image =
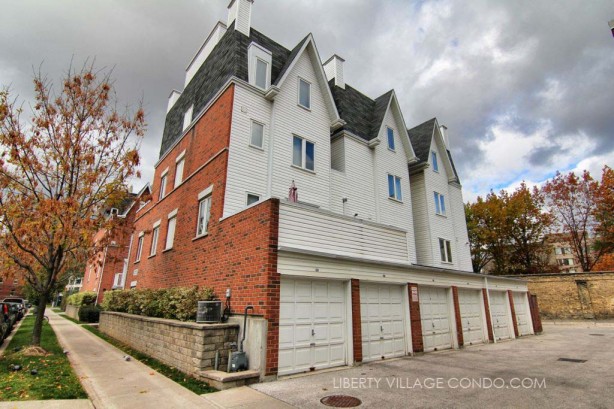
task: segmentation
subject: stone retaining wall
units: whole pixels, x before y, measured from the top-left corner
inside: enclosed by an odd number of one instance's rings
[[[79,320],[79,311],[80,307],[68,304],[66,307],[66,311],[65,312],[67,316],[76,320]]]
[[[100,331],[130,346],[135,349],[179,370],[191,375],[198,375],[200,371],[213,369],[216,351],[219,351],[219,369],[225,371],[227,367],[230,344],[238,342],[239,326],[231,324],[203,324],[140,316],[130,314],[113,312],[101,312],[99,327]]]
[[[541,316],[547,319],[601,319],[614,318],[614,272],[594,272],[590,273],[578,273],[531,275],[522,276],[521,278],[528,281],[528,288],[531,293],[537,295]]]

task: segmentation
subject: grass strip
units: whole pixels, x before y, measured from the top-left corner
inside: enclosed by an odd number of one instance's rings
[[[58,313],[58,315],[76,324],[80,325],[84,325],[86,323],[83,323],[70,317],[64,313]]]
[[[48,322],[44,321],[41,336],[41,347],[50,354],[46,356],[23,356],[23,349],[30,346],[35,318],[34,316],[27,316],[15,334],[0,360],[0,401],[46,400],[55,399],[83,399],[88,397],[83,389],[67,358],[58,342],[54,332]],[[8,368],[16,364],[23,368],[18,371],[13,371]],[[30,374],[33,369],[37,371],[36,375]]]
[[[82,325],[82,327],[97,336],[121,350],[132,358],[136,359],[189,390],[199,395],[218,391],[205,382],[188,375],[175,368],[169,366],[149,356],[131,348],[127,345],[101,332],[97,328],[90,325]],[[63,318],[70,318],[65,316]]]

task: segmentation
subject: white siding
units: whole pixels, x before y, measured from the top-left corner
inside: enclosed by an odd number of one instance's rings
[[[343,140],[345,156],[345,172],[341,172],[333,171],[331,175],[331,210],[339,213],[358,218],[375,222],[376,218],[375,188],[373,180],[373,157],[372,150],[365,144],[348,137],[344,137]],[[344,206],[342,199],[347,198],[347,200]],[[400,227],[396,222],[390,224]],[[339,143],[335,140],[335,144]]]
[[[389,266],[380,264],[361,261],[350,261],[320,257],[303,254],[298,254],[281,251],[278,258],[278,271],[283,275],[287,275],[331,279],[358,279],[365,282],[395,283],[399,284],[414,283],[421,285],[449,287],[454,286],[478,289],[484,288],[484,277],[477,275],[462,275],[444,272],[434,274],[414,269],[410,266],[404,267]],[[491,289],[527,292],[527,282],[500,279],[494,280],[488,277],[488,286]]]
[[[449,189],[450,205],[451,209],[457,248],[458,269],[462,271],[473,271],[470,250],[468,234],[461,189],[457,186],[449,184]]]
[[[421,265],[433,265],[432,241],[430,229],[430,224],[429,209],[427,203],[427,193],[425,190],[424,173],[421,173],[411,176],[410,181],[413,218],[414,222],[414,232],[415,238],[417,263]]]
[[[331,160],[330,125],[332,121],[326,106],[323,93],[316,76],[309,52],[304,52],[291,70],[274,102],[274,144],[272,196],[283,198],[287,198],[290,184],[294,180],[298,190],[299,201],[314,204],[324,209],[328,209],[330,204],[330,186]],[[296,168],[292,166],[292,141],[293,135],[297,135],[315,144],[315,168],[314,172]],[[298,76],[311,83],[311,106],[310,111],[298,106]]]
[[[336,139],[331,145],[331,168],[338,171],[343,172],[345,171],[345,139],[342,137]]]
[[[407,234],[404,230],[393,229],[362,222],[348,217],[344,218],[328,212],[311,209],[305,206],[283,203],[280,208],[279,233],[278,243],[280,248],[289,248],[326,253],[333,255],[388,262],[409,263],[406,241]]]
[[[265,198],[267,190],[268,156],[270,139],[270,129],[271,103],[259,95],[240,86],[235,86],[230,143],[224,211],[224,217],[238,212],[246,207],[246,198],[247,192],[258,194]],[[252,119],[264,125],[263,150],[250,146],[251,128]]]

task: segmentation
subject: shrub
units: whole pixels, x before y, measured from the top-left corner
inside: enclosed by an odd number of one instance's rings
[[[81,292],[73,294],[67,297],[67,303],[75,306],[80,307],[86,305],[94,304],[96,300],[97,296],[96,292],[91,291],[89,292]]]
[[[214,299],[213,291],[209,288],[201,288],[195,287],[180,287],[164,289],[144,289],[122,290],[107,291],[101,305],[104,310],[108,311],[123,312],[138,315],[179,320],[184,321],[196,319],[197,301],[202,301]]]
[[[95,323],[99,322],[99,317],[101,309],[99,306],[90,304],[80,307],[78,315],[79,315],[79,321],[84,322],[91,323]]]

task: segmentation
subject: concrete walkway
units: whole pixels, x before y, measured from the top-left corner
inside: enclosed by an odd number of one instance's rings
[[[74,323],[61,317],[55,312],[48,310],[49,320],[61,345],[68,351],[68,356],[75,371],[95,408],[174,408],[251,408],[258,407],[270,409],[292,408],[292,407],[270,396],[246,387],[199,396],[136,360],[125,361],[123,352]],[[73,407],[66,404],[66,408]]]

